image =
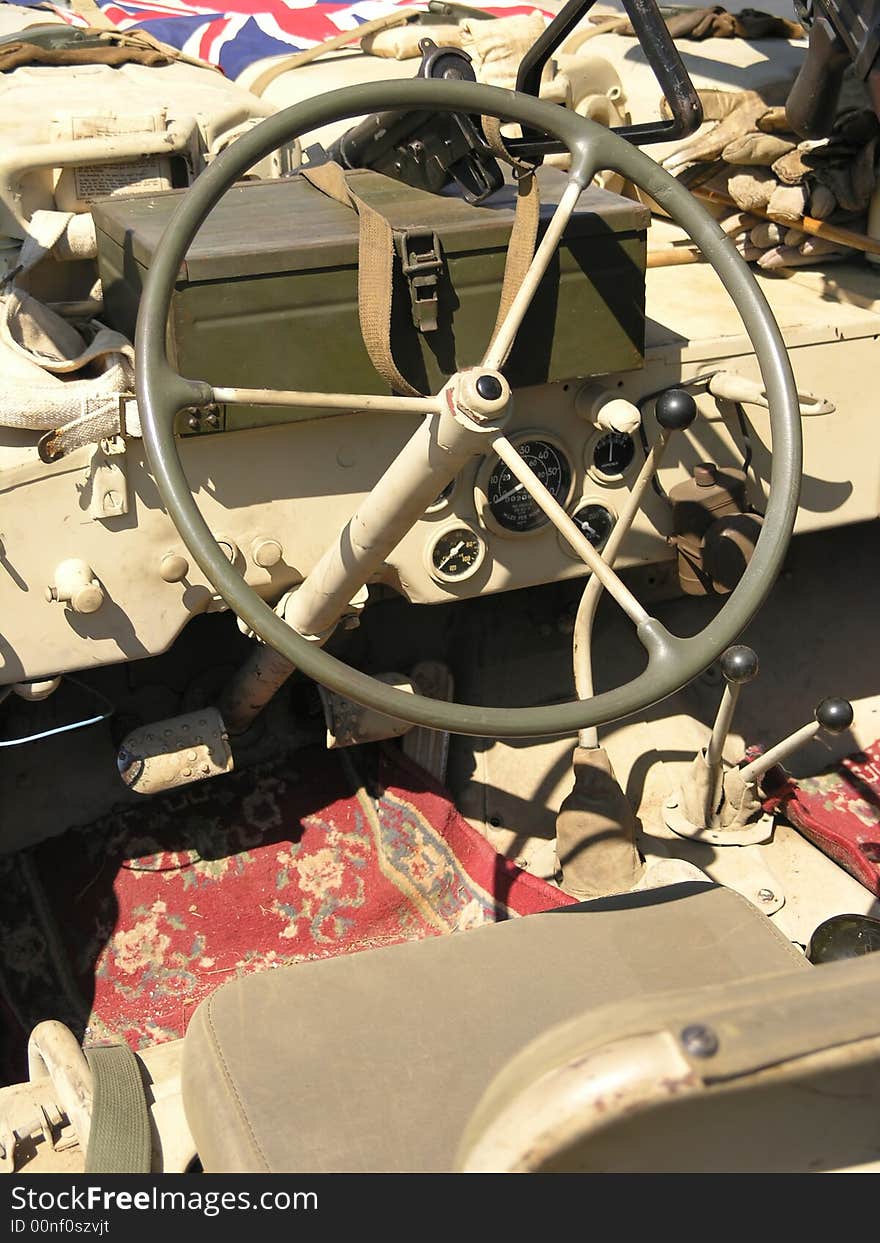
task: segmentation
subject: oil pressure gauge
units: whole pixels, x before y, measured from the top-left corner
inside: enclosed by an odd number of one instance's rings
[[[483,563],[486,551],[486,547],[480,536],[466,526],[456,525],[441,532],[428,547],[428,563],[431,576],[442,583],[458,583],[474,575]]]

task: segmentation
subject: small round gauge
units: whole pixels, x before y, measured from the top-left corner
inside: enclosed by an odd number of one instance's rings
[[[603,505],[596,502],[587,502],[579,507],[573,515],[573,521],[597,551],[601,551],[607,542],[615,523],[615,516]]]
[[[453,478],[428,507],[426,513],[431,514],[444,509],[455,488],[457,480]]]
[[[434,578],[443,582],[459,582],[470,577],[481,567],[486,551],[485,544],[477,534],[465,526],[454,526],[440,533],[430,546],[428,556],[430,571]]]
[[[618,478],[625,474],[635,457],[635,443],[631,435],[621,432],[611,431],[602,435],[593,446],[591,455],[592,473],[600,478],[609,479]]]
[[[541,508],[506,464],[496,457],[492,459],[488,476],[484,485],[489,514],[497,526],[506,532],[521,533],[531,532],[543,526],[549,521]],[[517,451],[558,503],[564,507],[570,497],[573,477],[571,463],[562,449],[551,441],[540,438],[527,438],[516,443]]]

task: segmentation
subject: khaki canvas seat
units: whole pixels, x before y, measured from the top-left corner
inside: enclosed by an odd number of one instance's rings
[[[183,1094],[186,1116],[206,1171],[443,1171],[452,1170],[468,1121],[493,1078],[534,1039],[558,1024],[613,1003],[668,991],[725,985],[748,979],[806,977],[819,975],[763,915],[735,891],[691,881],[648,892],[600,900],[458,934],[294,966],[232,981],[207,998],[193,1017],[184,1045]]]

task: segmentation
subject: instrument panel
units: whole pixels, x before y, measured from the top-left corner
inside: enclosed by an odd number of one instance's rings
[[[584,572],[582,561],[506,464],[492,453],[470,465],[448,486],[395,551],[392,562],[409,563],[409,547],[416,538],[422,542],[421,564],[431,583],[418,585],[411,571],[403,570],[401,585],[410,598],[422,600],[471,596],[482,592],[549,581]],[[546,385],[539,389],[517,391],[509,436],[512,444],[559,505],[569,514],[593,546],[602,551],[617,521],[617,497],[637,473],[644,459],[639,435],[601,429],[577,412],[577,385]]]

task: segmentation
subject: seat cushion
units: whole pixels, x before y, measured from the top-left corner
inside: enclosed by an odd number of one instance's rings
[[[763,914],[736,892],[693,881],[651,891],[590,902],[470,931],[286,968],[238,979],[219,988],[195,1013],[184,1043],[183,1098],[187,1117],[204,1169],[214,1172],[381,1172],[450,1171],[466,1121],[492,1078],[510,1058],[545,1029],[599,1005],[639,995],[811,968]]]

